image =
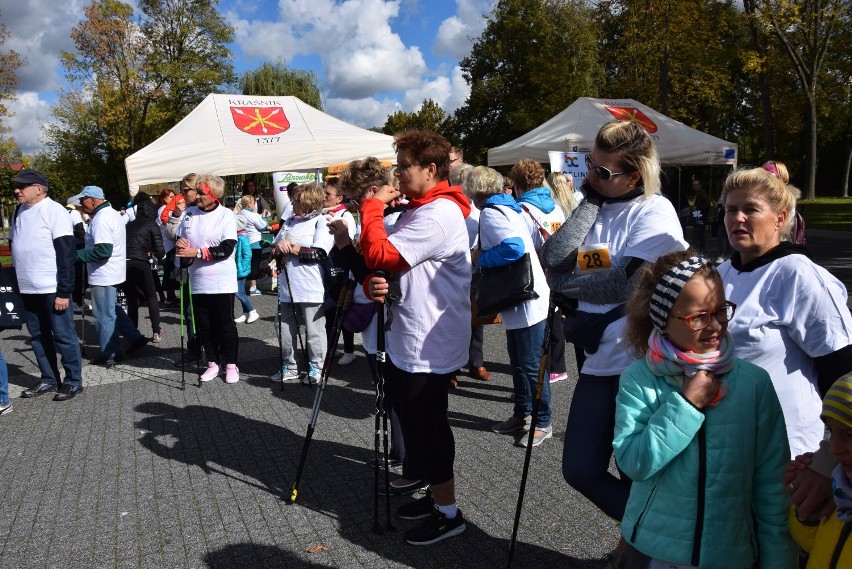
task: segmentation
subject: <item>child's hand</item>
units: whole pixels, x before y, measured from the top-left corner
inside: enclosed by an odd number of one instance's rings
[[[712,372],[700,370],[691,378],[687,377],[683,380],[682,395],[698,409],[704,409],[716,396],[720,387],[720,382]]]

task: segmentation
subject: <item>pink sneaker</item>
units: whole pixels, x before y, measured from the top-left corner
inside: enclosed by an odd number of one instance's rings
[[[566,372],[562,372],[564,373],[551,373],[549,377],[549,381],[550,383],[554,383],[567,379],[568,375]]]
[[[207,370],[199,377],[202,382],[207,382],[212,380],[218,376],[219,370],[219,366],[214,362],[209,362]]]
[[[227,364],[226,369],[225,382],[229,384],[235,383],[239,381],[239,370],[235,364]]]

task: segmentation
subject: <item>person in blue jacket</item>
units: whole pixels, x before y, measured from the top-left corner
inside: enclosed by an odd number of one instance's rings
[[[781,479],[790,454],[783,413],[767,371],[734,357],[732,340],[726,328],[737,307],[725,299],[721,277],[710,261],[690,251],[665,254],[645,270],[627,306],[626,340],[640,358],[622,373],[616,401],[615,454],[619,466],[633,481],[620,532],[627,545],[620,552],[617,567],[746,569],[756,565],[778,569],[794,569],[797,565],[797,552],[789,531],[787,515],[789,504]]]

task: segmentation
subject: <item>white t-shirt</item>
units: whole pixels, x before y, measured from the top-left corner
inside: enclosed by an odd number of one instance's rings
[[[471,212],[465,220],[466,227],[468,232],[469,244],[472,250],[478,246],[478,239],[479,225],[481,213],[479,209],[471,202]]]
[[[629,201],[603,204],[595,222],[578,253],[577,271],[606,270],[619,266],[623,258],[630,257],[651,261],[666,253],[688,249],[676,212],[668,200],[656,194],[647,199],[641,196]],[[603,333],[599,348],[594,354],[587,354],[582,372],[589,375],[600,376],[620,375],[635,359],[621,340],[627,318],[623,317],[609,325]],[[577,309],[590,313],[603,314],[618,306],[617,304],[594,304],[581,300]],[[600,261],[608,255],[609,263]]]
[[[356,223],[353,215],[347,209],[343,209],[333,212],[328,212],[324,214],[326,223],[326,225],[335,220],[342,219],[346,224],[349,237],[354,242],[356,231]]]
[[[207,248],[216,246],[227,240],[237,241],[236,215],[226,207],[220,205],[211,211],[206,212],[195,205],[187,209],[179,225],[177,234],[188,239],[191,248]],[[237,271],[234,259],[237,243],[229,257],[215,260],[205,260],[196,258],[189,267],[189,275],[193,294],[222,294],[237,293]]]
[[[470,321],[470,284],[472,268],[468,236],[462,212],[457,204],[445,198],[439,198],[420,207],[407,210],[401,214],[391,230],[389,240],[411,268],[397,274],[403,299],[393,307],[393,321],[386,340],[387,353],[398,368],[409,373],[452,373],[467,363],[471,330]]]
[[[238,214],[245,217],[247,221],[245,229],[245,234],[251,244],[261,241],[262,237],[261,233],[267,226],[267,222],[256,212],[246,209],[241,209]]]
[[[86,249],[92,249],[96,244],[109,243],[113,244],[112,253],[109,258],[87,263],[87,271],[89,284],[98,286],[117,285],[123,283],[126,278],[126,230],[124,218],[119,212],[113,209],[106,201],[104,206],[97,210],[91,218],[86,235]]]
[[[727,328],[733,337],[735,356],[764,368],[769,373],[783,410],[792,456],[817,450],[824,433],[824,426],[820,418],[822,403],[818,389],[817,372],[813,358],[829,354],[852,343],[852,318],[847,307],[847,292],[844,285],[824,269],[800,254],[790,254],[748,272],[737,271],[728,260],[718,268],[724,282],[726,298],[737,305],[734,317]]]
[[[322,277],[322,266],[318,263],[303,264],[299,262],[297,255],[287,255],[286,274],[284,270],[278,271],[278,294],[280,303],[289,303],[291,298],[288,289],[288,277],[293,296],[293,302],[314,303],[322,303],[324,299],[324,289]],[[328,253],[334,244],[333,236],[329,232],[325,216],[320,214],[305,220],[292,217],[285,221],[272,243],[283,241],[289,241],[301,247],[322,248]]]
[[[564,213],[560,206],[556,203],[553,210],[547,214],[532,204],[524,202],[518,202],[527,211],[522,210],[522,216],[533,242],[536,252],[540,253],[544,243],[544,239],[539,228],[540,224],[549,236],[556,232],[564,222],[566,218]]]
[[[73,235],[73,225],[66,208],[45,196],[41,201],[32,206],[23,205],[19,207],[11,230],[10,239],[12,243],[12,257],[16,272],[21,294],[49,294],[57,292],[57,268],[53,242],[56,238]]]
[[[73,210],[69,210],[69,216],[72,222],[72,227],[80,223],[84,223],[85,224],[82,215],[75,209],[71,209]]]
[[[536,299],[526,301],[515,307],[501,312],[500,316],[505,329],[510,330],[526,328],[544,320],[547,316],[550,292],[545,276],[534,247],[531,235],[524,230],[524,224],[520,217],[527,214],[521,212],[520,214],[505,206],[497,206],[500,211],[487,207],[482,210],[480,216],[480,238],[483,251],[497,246],[505,239],[514,237],[522,239],[525,251],[530,254],[532,264],[534,289],[540,296]]]
[[[169,237],[165,226],[161,220],[161,215],[166,206],[159,206],[157,213],[156,222],[160,230],[165,253],[169,252],[175,248],[175,242]]]

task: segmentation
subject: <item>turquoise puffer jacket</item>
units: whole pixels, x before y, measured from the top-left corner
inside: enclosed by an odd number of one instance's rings
[[[237,240],[235,259],[237,266],[237,278],[240,279],[246,278],[251,272],[251,258],[252,254],[251,249],[251,245],[247,236],[243,233],[238,233]]]
[[[783,414],[768,374],[761,367],[736,359],[732,370],[723,377],[725,394],[717,407],[699,410],[683,398],[675,386],[653,374],[643,359],[631,364],[620,377],[614,444],[618,466],[634,481],[621,527],[623,537],[642,553],[657,559],[704,568],[746,569],[759,558],[763,568],[794,569],[797,564],[796,548],[790,536],[787,519],[788,499],[781,482],[782,472],[790,457]]]

